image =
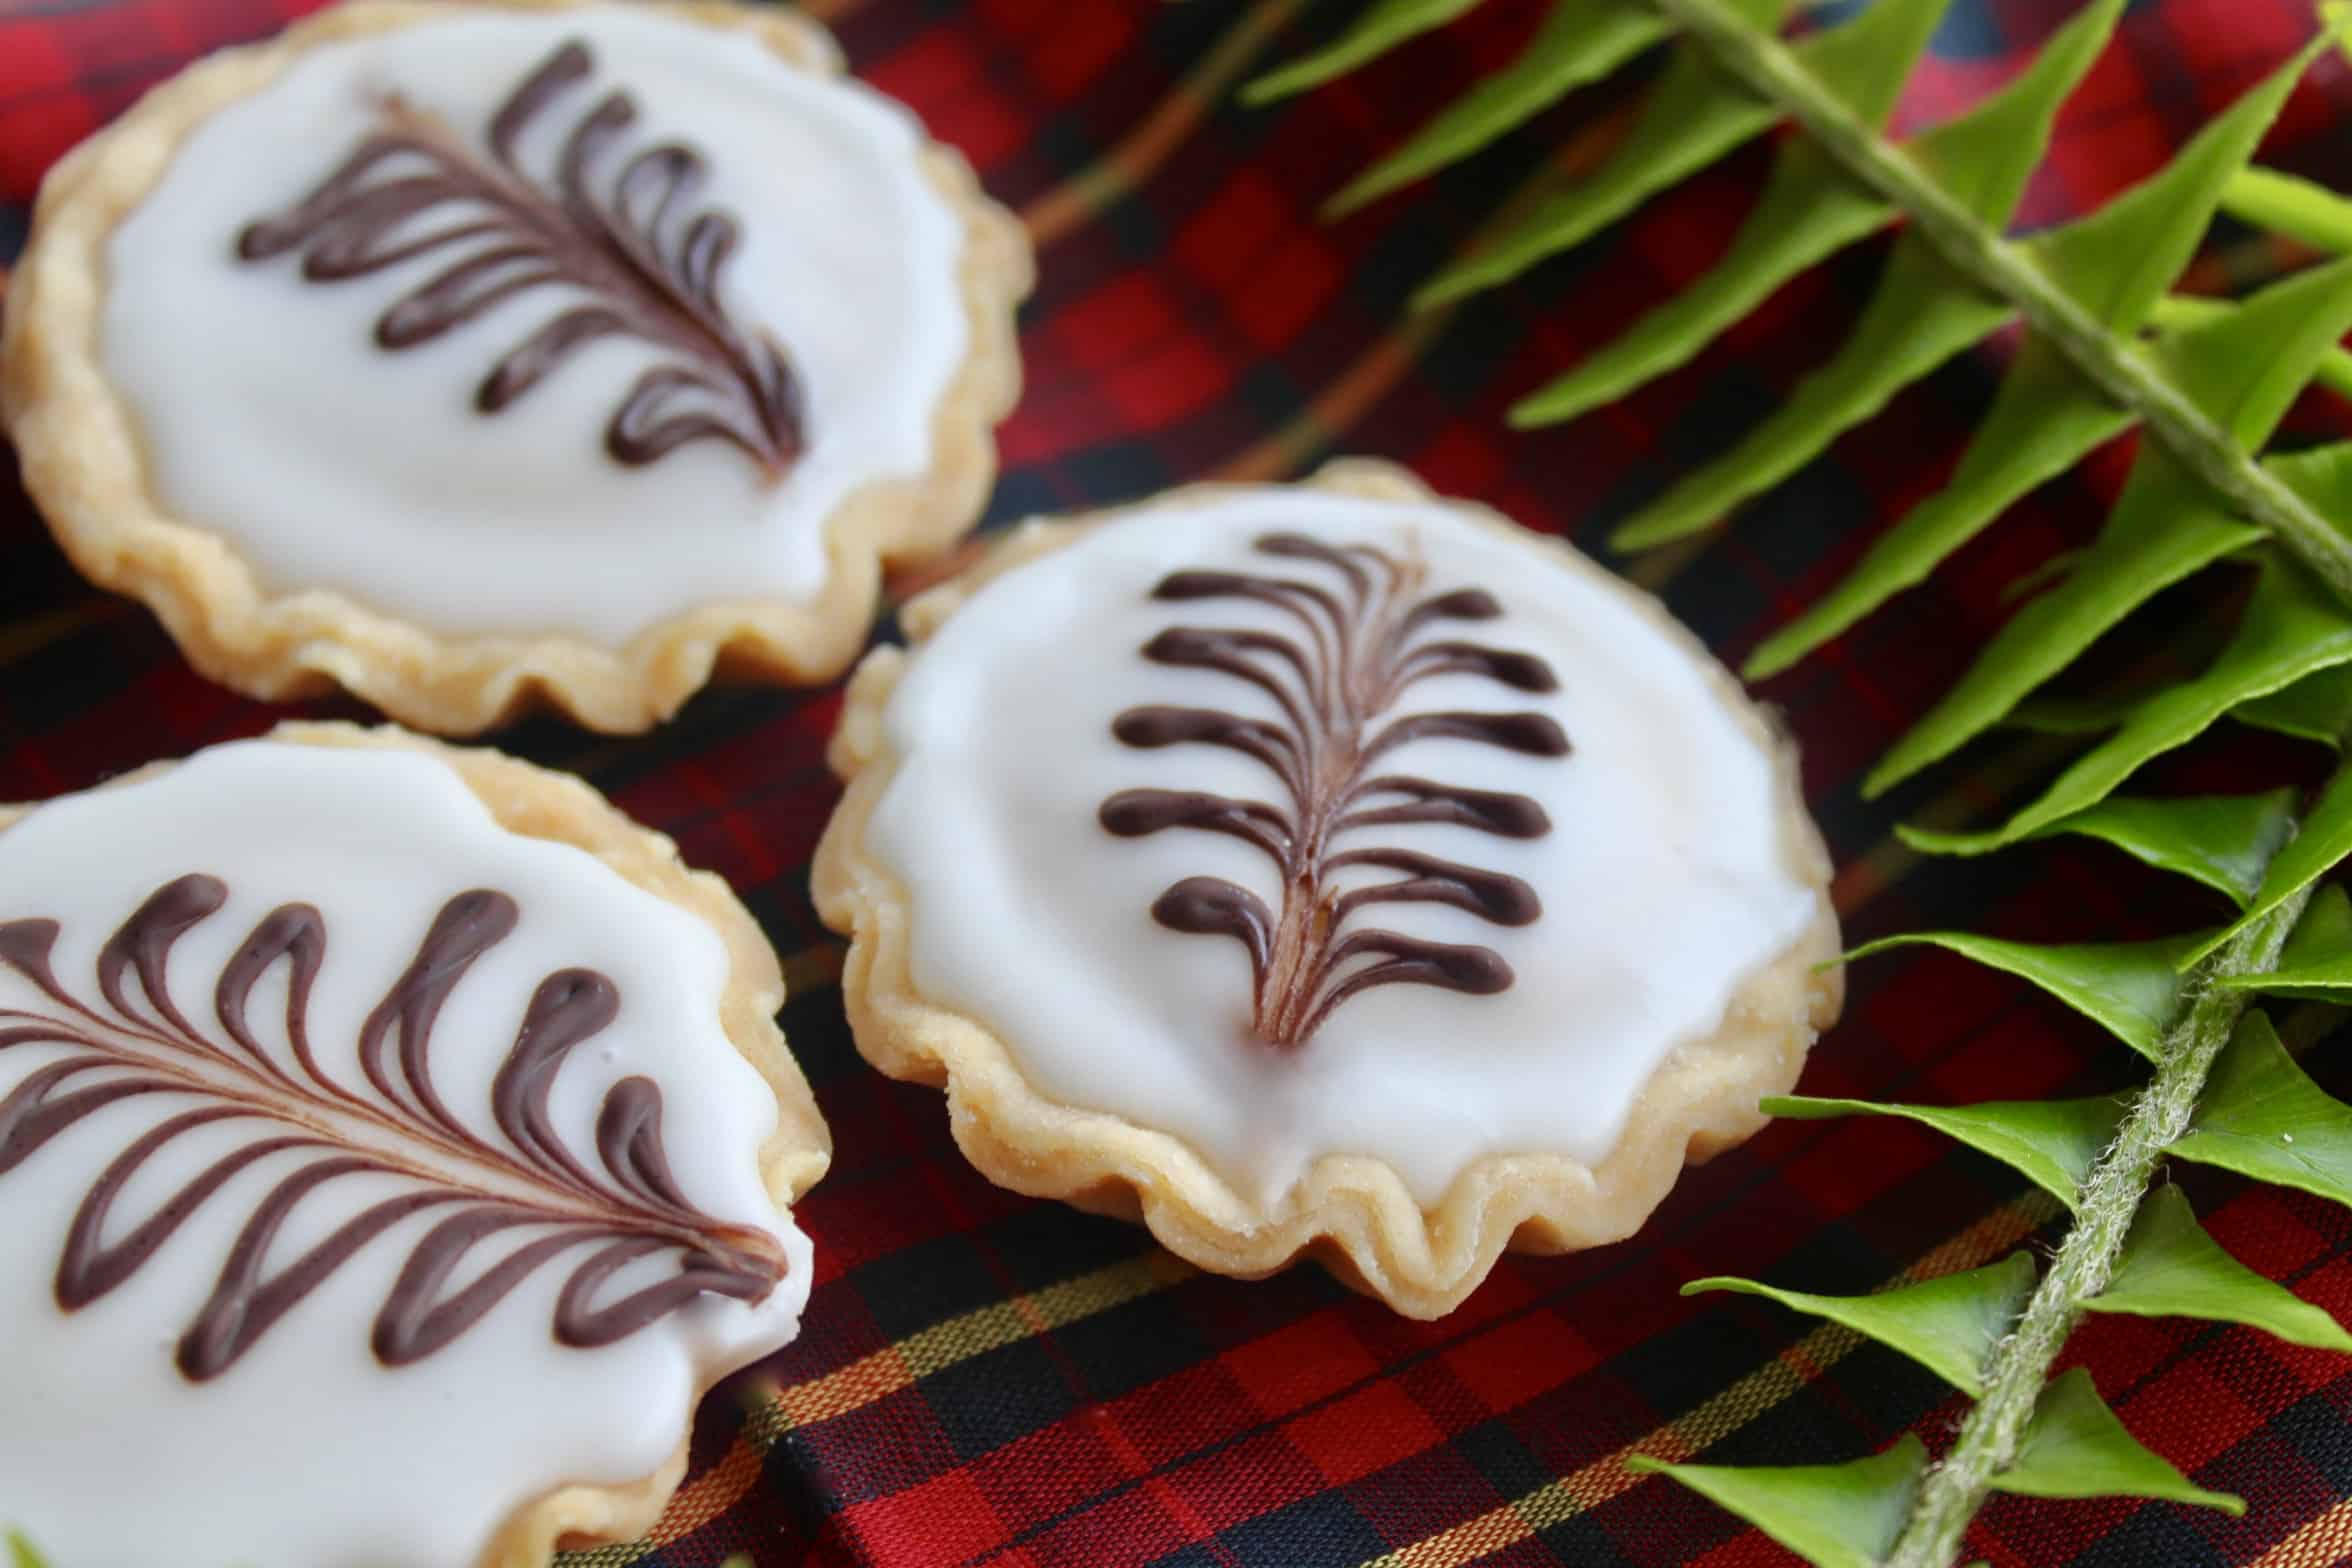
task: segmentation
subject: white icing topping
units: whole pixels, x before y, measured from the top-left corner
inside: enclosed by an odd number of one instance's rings
[[[1044,1095],[1174,1133],[1245,1194],[1271,1205],[1321,1154],[1369,1154],[1392,1165],[1418,1200],[1432,1206],[1466,1165],[1490,1153],[1557,1152],[1597,1165],[1617,1140],[1632,1099],[1672,1048],[1717,1029],[1739,984],[1790,946],[1821,909],[1784,833],[1775,765],[1692,656],[1617,587],[1539,544],[1502,535],[1440,505],[1381,502],[1272,486],[1143,510],[988,583],[919,650],[885,710],[886,741],[900,763],[871,820],[867,845],[909,892],[913,979],[924,996],[988,1025]],[[1539,710],[1558,720],[1574,749],[1566,758],[1522,755],[1452,737],[1413,739],[1378,770],[1530,796],[1549,812],[1550,832],[1519,842],[1441,823],[1354,829],[1335,847],[1395,846],[1521,876],[1543,901],[1535,923],[1507,928],[1438,902],[1372,905],[1353,923],[1496,951],[1517,974],[1507,991],[1474,996],[1417,984],[1389,984],[1347,999],[1299,1049],[1280,1052],[1251,1037],[1251,965],[1240,941],[1171,931],[1153,920],[1153,901],[1183,877],[1222,877],[1280,908],[1279,877],[1268,857],[1232,836],[1184,829],[1118,839],[1097,823],[1105,798],[1138,786],[1284,801],[1268,767],[1232,751],[1196,743],[1142,751],[1113,739],[1112,720],[1137,705],[1194,706],[1277,720],[1273,698],[1228,675],[1149,662],[1139,650],[1167,626],[1298,630],[1277,609],[1230,598],[1172,603],[1150,597],[1167,574],[1196,567],[1337,581],[1322,569],[1253,552],[1253,540],[1276,531],[1424,556],[1429,593],[1484,587],[1502,604],[1501,618],[1431,631],[1541,656],[1558,676],[1558,691],[1533,696],[1467,673],[1417,683],[1394,712]]]
[[[826,577],[822,521],[858,486],[927,468],[934,410],[966,350],[959,217],[920,171],[921,130],[910,113],[867,87],[787,67],[751,35],[670,17],[652,7],[452,15],[307,50],[274,83],[209,118],[182,142],[165,177],[112,236],[102,342],[105,367],[140,424],[156,492],[174,516],[229,538],[271,591],[329,588],[440,633],[566,633],[615,647],[666,618],[709,605],[810,598]],[[394,354],[370,338],[384,308],[451,261],[446,250],[350,281],[304,283],[296,257],[240,263],[233,248],[244,224],[290,210],[361,142],[387,92],[447,122],[478,149],[493,111],[563,40],[588,41],[596,74],[545,112],[523,144],[526,167],[545,172],[559,140],[609,88],[627,90],[640,116],[615,146],[623,153],[674,139],[702,152],[711,174],[695,201],[731,211],[743,230],[721,290],[737,319],[780,340],[805,392],[809,447],[776,485],[723,442],[694,442],[643,468],[616,465],[600,444],[611,412],[660,352],[627,336],[597,341],[494,417],[475,412],[473,392],[492,364],[575,297],[563,289],[526,289],[467,326]]]
[[[231,1179],[130,1279],[79,1312],[62,1313],[52,1292],[68,1220],[104,1164],[185,1099],[125,1099],[85,1118],[0,1177],[0,1519],[72,1567],[470,1568],[516,1508],[566,1483],[624,1483],[652,1473],[678,1446],[698,1387],[790,1340],[810,1284],[809,1242],[767,1199],[756,1152],[776,1121],[773,1097],[718,1026],[727,954],[707,925],[573,848],[504,832],[448,767],[418,754],[251,742],[205,751],[158,778],[49,803],[0,833],[0,920],[58,918],[55,972],[84,991],[100,946],[160,883],[192,871],[220,876],[230,899],[171,950],[169,990],[188,1019],[210,1024],[214,978],[261,916],[288,900],[317,905],[328,935],[310,1011],[312,1041],[329,1072],[354,1085],[357,1032],[446,899],[479,886],[513,893],[521,921],[451,992],[433,1034],[433,1074],[453,1112],[494,1141],[488,1086],[534,988],[552,969],[592,966],[617,982],[622,1005],[610,1027],[578,1047],[555,1081],[550,1116],[571,1147],[592,1151],[599,1097],[625,1075],[644,1074],[664,1089],[664,1142],[682,1194],[706,1214],[769,1232],[784,1247],[789,1272],[760,1305],[704,1297],[618,1342],[592,1351],[558,1347],[549,1326],[565,1267],[542,1268],[446,1348],[394,1371],[372,1357],[367,1330],[413,1240],[438,1216],[416,1215],[362,1250],[214,1379],[192,1383],[173,1366],[175,1340],[212,1288],[235,1233],[286,1167],[266,1161]],[[278,1267],[384,1191],[379,1177],[318,1188],[268,1254]],[[162,1155],[119,1197],[107,1234],[120,1235],[224,1145],[191,1138]],[[0,1050],[0,1099],[57,1050]],[[0,1009],[46,1006],[32,986],[0,967]],[[284,1017],[283,967],[256,987],[255,1019]]]

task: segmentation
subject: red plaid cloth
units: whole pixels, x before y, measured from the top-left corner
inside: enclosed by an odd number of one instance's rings
[[[610,741],[540,720],[497,737],[510,750],[583,773],[741,890],[789,960],[788,1031],[836,1134],[838,1164],[801,1208],[820,1269],[802,1340],[713,1395],[698,1422],[692,1477],[648,1545],[582,1555],[575,1564],[986,1564],[1009,1568],[1432,1568],[1785,1563],[1787,1555],[1687,1491],[1624,1470],[1627,1453],[1786,1464],[1858,1457],[1910,1429],[1947,1443],[1961,1402],[1894,1354],[1749,1299],[1678,1297],[1685,1279],[1729,1271],[1832,1292],[1971,1265],[2053,1235],[2054,1206],[2006,1169],[1898,1122],[1786,1123],[1687,1178],[1638,1239],[1575,1258],[1509,1262],[1451,1319],[1410,1324],[1304,1267],[1260,1284],[1198,1276],[1131,1229],[994,1189],[955,1155],[937,1093],[889,1084],[855,1058],[833,984],[840,952],[807,905],[805,865],[836,792],[820,761],[837,694],[712,692],[649,738]],[[1689,370],[1566,429],[1510,435],[1502,409],[1709,263],[1754,197],[1768,151],[1751,148],[1514,289],[1407,323],[1404,296],[1544,172],[1588,165],[1624,124],[1625,87],[1585,92],[1478,161],[1335,228],[1312,215],[1334,185],[1527,35],[1541,6],[1504,2],[1358,77],[1272,113],[1237,107],[1231,88],[1252,69],[1330,35],[1357,7],[1342,1],[831,0],[854,65],[962,149],[1038,237],[1044,282],[1025,319],[1030,394],[1002,435],[1007,468],[991,520],[1124,499],[1201,475],[1293,475],[1334,449],[1403,459],[1433,483],[1585,541],[1763,412],[1848,324],[1885,254],[1866,244],[1791,285]],[[2091,847],[2045,847],[1959,869],[1915,862],[1889,835],[1898,819],[1985,816],[2021,798],[2056,756],[2049,743],[2000,739],[1889,802],[1859,804],[1855,779],[1998,621],[2002,585],[2093,527],[2122,470],[2120,446],[2024,502],[1940,580],[1764,691],[1797,728],[1852,936],[1951,925],[2031,939],[2117,939],[2214,920],[2215,906]],[[2250,1497],[2244,1521],[2157,1504],[1995,1501],[1970,1546],[2000,1566],[2340,1563],[2352,1542],[2352,1364],[2233,1328],[2100,1317],[2069,1348],[2137,1434],[2204,1484]],[[281,718],[194,677],[144,611],[87,590],[18,498],[0,513],[0,799],[35,799]],[[1851,563],[1873,531],[1941,480],[1993,382],[1989,355],[1944,369],[1705,546],[1633,568],[1732,658]],[[1811,1091],[1939,1102],[2103,1091],[2135,1080],[2131,1058],[2013,981],[1934,955],[1869,963],[1807,1074]],[[2023,211],[2037,225],[2080,211],[2136,178],[2312,30],[2300,0],[2142,0],[2072,105]],[[0,0],[0,244],[13,245],[41,169],[153,81],[202,49],[265,32],[307,0]],[[2214,1233],[2245,1262],[2340,1314],[2352,1314],[2352,1217],[2316,1200],[2194,1170],[2179,1174]],[[1936,118],[2002,80],[2070,5],[1962,0],[1904,101],[1904,124]],[[2324,178],[2352,147],[2352,71],[2332,57],[2298,90],[2267,157]],[[2163,764],[2160,785],[2212,789],[2310,776],[2310,755],[2232,731]],[[2213,636],[2211,587],[2169,596],[2109,647],[2113,666]],[[2196,282],[2241,286],[2296,258],[2224,226]],[[2310,1065],[2339,1094],[2352,1071],[2325,1050]],[[2317,402],[2297,416],[2306,433],[2337,424]]]

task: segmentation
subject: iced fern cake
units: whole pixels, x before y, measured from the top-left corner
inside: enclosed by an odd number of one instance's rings
[[[855,675],[833,758],[850,785],[816,861],[819,908],[852,942],[845,987],[859,1050],[889,1074],[945,1085],[956,1139],[984,1174],[1007,1186],[1141,1219],[1174,1251],[1212,1271],[1259,1276],[1310,1250],[1403,1312],[1430,1317],[1455,1306],[1506,1249],[1567,1250],[1630,1234],[1691,1160],[1747,1137],[1839,1006],[1826,855],[1803,809],[1789,752],[1722,669],[1651,600],[1558,544],[1373,464],[1339,464],[1308,486],[1199,486],[1100,517],[1028,525],[977,567],[908,607],[911,648],[876,650]]]
[[[544,699],[602,730],[637,731],[667,715],[717,670],[786,681],[829,679],[864,645],[883,564],[941,551],[975,521],[994,476],[993,430],[1019,388],[1012,315],[1033,271],[1021,229],[906,109],[846,75],[824,29],[791,12],[694,0],[659,5],[558,0],[352,0],[267,42],[209,57],[158,88],[48,175],[8,303],[0,401],[32,494],[71,559],[98,583],[146,600],[201,671],[253,695],[288,699],[340,684],[417,728],[471,733]]]
[[[395,733],[313,725],[232,744],[0,818],[0,1522],[71,1568],[540,1568],[556,1549],[641,1535],[681,1479],[693,1405],[714,1381],[790,1341],[811,1285],[810,1245],[785,1206],[824,1170],[830,1144],[772,1019],[783,990],[775,957],[734,896],[574,779]]]

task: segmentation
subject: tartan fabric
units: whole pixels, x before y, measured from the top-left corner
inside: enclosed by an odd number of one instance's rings
[[[1636,1240],[1563,1260],[1511,1260],[1451,1319],[1410,1324],[1305,1267],[1257,1284],[1200,1276],[1129,1228],[994,1189],[956,1156],[936,1093],[887,1083],[853,1055],[834,984],[840,953],[807,904],[805,867],[836,792],[820,761],[838,693],[710,692],[653,736],[613,740],[534,720],[495,738],[514,752],[581,772],[739,888],[788,959],[787,1029],[837,1137],[836,1167],[801,1207],[820,1271],[801,1340],[713,1394],[697,1421],[691,1477],[648,1544],[579,1555],[575,1568],[719,1563],[1026,1568],[1594,1568],[1785,1563],[1787,1554],[1685,1490],[1625,1471],[1627,1453],[1786,1464],[1858,1457],[1910,1429],[1944,1445],[1963,1406],[1927,1373],[1882,1349],[1751,1299],[1678,1297],[1690,1277],[1737,1272],[1817,1291],[1858,1291],[1974,1264],[2055,1236],[2056,1206],[2006,1169],[1899,1122],[1785,1123],[1688,1177]],[[964,150],[1038,237],[1043,283],[1024,320],[1030,392],[1001,437],[1006,467],[990,521],[1131,497],[1198,476],[1285,476],[1335,449],[1380,454],[1596,549],[1610,521],[1755,419],[1838,339],[1886,254],[1868,243],[1790,285],[1693,366],[1568,428],[1512,435],[1502,409],[1717,255],[1757,188],[1768,150],[1750,148],[1510,291],[1408,319],[1404,295],[1548,178],[1589,165],[1626,124],[1626,86],[1588,90],[1475,163],[1334,228],[1314,221],[1319,198],[1529,33],[1541,7],[1510,2],[1278,112],[1239,108],[1231,88],[1254,67],[1327,36],[1356,9],[1344,0],[833,0],[825,6],[858,69]],[[2003,585],[2091,529],[2122,475],[2122,443],[2024,501],[1942,578],[1765,690],[1799,734],[1851,936],[1951,925],[2029,939],[2123,939],[2215,919],[2215,905],[2097,849],[2061,844],[1966,866],[1917,862],[1890,834],[1895,821],[1986,819],[2049,772],[2061,743],[2003,736],[1886,802],[1859,802],[1859,772],[1952,677],[2003,612]],[[1998,1566],[2262,1564],[2306,1568],[2352,1559],[2352,1363],[2208,1324],[2097,1318],[2069,1346],[2134,1432],[2205,1485],[2248,1495],[2245,1520],[2161,1505],[1995,1501],[1969,1544]],[[0,799],[37,799],[282,717],[194,677],[144,610],[90,593],[17,497],[0,509]],[[1732,659],[1843,571],[1877,529],[1943,478],[1994,381],[1989,353],[1938,372],[1714,539],[1629,566]],[[1814,1053],[1809,1091],[1937,1102],[2103,1092],[2135,1081],[2127,1055],[2010,980],[1931,953],[1858,968],[1845,1021]],[[2079,212],[2142,174],[2312,28],[2299,0],[2141,0],[2071,106],[2022,210],[2031,225]],[[41,169],[194,52],[266,31],[309,0],[0,0],[0,244],[14,247]],[[2314,1199],[2193,1170],[2175,1174],[2233,1253],[2340,1315],[2352,1314],[2352,1217]],[[2067,7],[2030,0],[1962,0],[1905,97],[1902,124],[1928,122],[2001,82]],[[2352,71],[2332,57],[2296,92],[2267,156],[2322,178],[2352,149]],[[2224,599],[2209,586],[2166,596],[2101,651],[2104,674],[2170,667],[2213,643]],[[2160,764],[2162,786],[2213,789],[2312,777],[2314,753],[2235,731]],[[2192,281],[2239,289],[2301,258],[2223,225]],[[2339,430],[2342,410],[2311,401],[2290,429]],[[2306,1058],[2334,1092],[2352,1091],[2340,1052]]]

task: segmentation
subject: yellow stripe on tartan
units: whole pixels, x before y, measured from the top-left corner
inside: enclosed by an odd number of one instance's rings
[[[846,947],[843,943],[827,941],[803,948],[781,959],[787,997],[797,999],[810,992],[829,988],[839,983],[846,959]]]
[[[717,1464],[686,1482],[667,1505],[662,1520],[666,1538],[674,1541],[701,1529],[726,1513],[756,1486],[763,1468],[766,1449],[744,1442],[740,1435]]]
[[[1313,455],[1333,445],[1416,365],[1451,318],[1451,306],[1410,317],[1314,395],[1307,407],[1276,431],[1218,466],[1209,477],[1228,482],[1255,482],[1288,477]]]
[[[1415,366],[1460,306],[1453,303],[1409,316],[1313,396],[1308,405],[1277,430],[1216,467],[1208,477],[1234,482],[1286,478],[1311,456],[1332,445]],[[1459,260],[1510,228],[1564,178],[1574,178],[1600,166],[1631,125],[1630,113],[1620,110],[1577,132],[1448,259]]]
[[[125,601],[103,596],[93,596],[49,613],[26,616],[0,625],[0,666],[16,663],[84,629],[119,617],[129,609]]]
[[[1307,0],[1263,0],[1209,50],[1139,124],[1105,154],[1034,199],[1021,214],[1034,244],[1042,248],[1077,228],[1148,179],[1204,119],[1221,105],[1228,90],[1256,61],[1282,26],[1306,6]]]
[[[700,1529],[736,1506],[757,1484],[768,1452],[795,1428],[860,1410],[933,1374],[991,1350],[1067,1326],[1192,1277],[1199,1271],[1169,1254],[1156,1251],[943,1321],[825,1376],[789,1388],[763,1387],[748,1401],[743,1425],[719,1462],[684,1485],[650,1533],[640,1541],[559,1556],[560,1568],[625,1568]]]
[[[762,1398],[748,1406],[745,1424],[718,1463],[688,1480],[672,1498],[650,1532],[640,1540],[581,1551],[557,1553],[554,1568],[625,1568],[700,1530],[728,1513],[756,1487],[775,1436],[759,1442],[754,1435],[770,1402]]]
[[[1715,535],[1711,532],[1685,538],[1647,552],[1619,564],[1622,576],[1652,593],[1662,595],[1682,572],[1705,552]]]
[[[2352,1559],[2352,1499],[2341,1501],[2308,1521],[2293,1533],[2277,1542],[2252,1564],[2252,1568],[2335,1568]]]
[[[1197,1272],[1171,1255],[1157,1252],[941,1323],[813,1382],[769,1391],[749,1407],[743,1427],[720,1462],[685,1488],[644,1541],[561,1558],[564,1568],[625,1568],[725,1513],[755,1486],[767,1452],[795,1428],[862,1409],[938,1371],[1141,1297]],[[1461,1568],[1606,1502],[1638,1483],[1624,1463],[1635,1452],[1681,1461],[1709,1448],[1798,1393],[1863,1342],[1851,1329],[1823,1324],[1771,1362],[1635,1443],[1485,1514],[1364,1563],[1363,1568]],[[1149,178],[1304,0],[1270,0],[1252,10],[1123,143],[1031,204],[1023,218],[1042,247]],[[1345,431],[1416,366],[1457,308],[1449,306],[1409,318],[1323,388],[1299,415],[1214,471],[1228,481],[1284,477]],[[1974,771],[1917,814],[1924,827],[1957,827],[2046,770],[2080,742],[2035,736]],[[1891,1286],[1980,1264],[2057,1216],[2056,1201],[2037,1191],[1991,1212],[1887,1282]],[[1628,126],[1620,113],[1571,139],[1457,254],[1467,253],[1510,224],[1558,181],[1598,167]],[[1835,889],[1839,913],[1849,917],[1923,858],[1891,836],[1844,870]],[[1652,591],[1661,591],[1707,551],[1719,529],[1652,553],[1631,564],[1626,575]],[[784,960],[793,994],[838,982],[843,954],[840,945],[822,942]],[[2352,1542],[2352,1503],[2308,1525],[2294,1540],[2341,1516],[2338,1540]],[[2262,1560],[2294,1568],[2332,1558],[2276,1557]],[[859,2],[838,0],[833,15]]]
[[[861,1410],[925,1377],[996,1348],[1058,1329],[1192,1277],[1198,1270],[1165,1252],[1154,1252],[947,1320],[827,1375],[789,1388],[762,1389],[748,1402],[744,1423],[720,1461],[687,1484],[644,1540],[560,1556],[561,1568],[627,1568],[728,1513],[756,1486],[768,1452],[796,1428]],[[1637,1451],[1680,1461],[1708,1448],[1798,1392],[1862,1342],[1851,1330],[1824,1325],[1772,1362],[1636,1442],[1481,1516],[1368,1562],[1362,1568],[1457,1568],[1598,1506],[1637,1483],[1624,1460]],[[1889,1286],[1981,1264],[2057,1216],[2057,1203],[2038,1190],[1990,1212],[1888,1282]]]
[[[1825,1324],[1811,1331],[1772,1362],[1758,1368],[1698,1406],[1639,1439],[1565,1477],[1554,1479],[1480,1516],[1363,1562],[1360,1568],[1460,1568],[1581,1515],[1644,1481],[1626,1468],[1626,1460],[1637,1452],[1680,1463],[1706,1450],[1802,1390],[1866,1340],[1848,1328]],[[2013,1247],[2060,1213],[2056,1200],[2036,1190],[1988,1213],[1886,1282],[1886,1289],[1976,1266]]]
[[[1513,1509],[1505,1508],[1469,1521],[1406,1548],[1375,1560],[1371,1568],[1447,1568],[1479,1560],[1532,1537],[1537,1529]]]
[[[906,1382],[945,1371],[982,1353],[1066,1327],[1201,1272],[1171,1253],[1153,1252],[1038,1290],[977,1308],[900,1341],[867,1360],[889,1355],[906,1369]],[[829,1395],[809,1402],[808,1389],[828,1385],[829,1377],[782,1393],[796,1426],[857,1406],[834,1407]]]

